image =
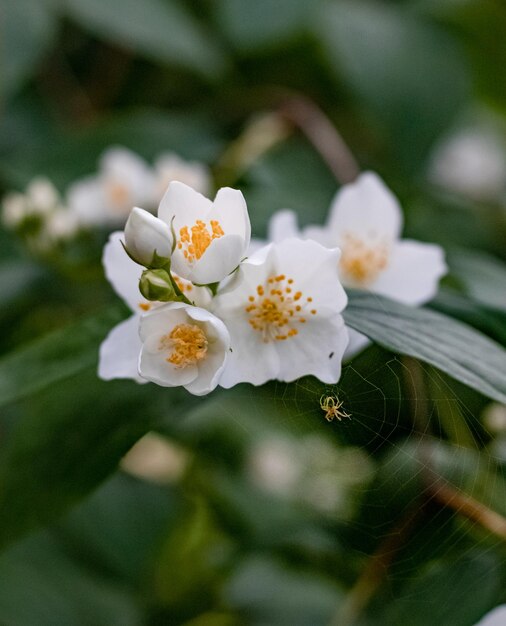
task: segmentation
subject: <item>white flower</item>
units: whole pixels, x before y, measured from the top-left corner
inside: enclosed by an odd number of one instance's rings
[[[309,226],[299,232],[295,215],[292,211],[281,211],[272,218],[268,236],[274,241],[296,236],[317,241],[327,247],[339,247],[342,253],[339,262],[339,274],[343,286],[362,289],[383,295],[410,305],[420,305],[432,299],[437,293],[439,280],[447,271],[442,247],[400,238],[403,218],[400,206],[395,197],[376,174],[369,172],[361,175],[356,182],[344,186],[337,194],[332,203],[326,226]],[[368,343],[366,337],[350,329],[350,342],[346,356],[354,354]]]
[[[159,257],[168,259],[170,258],[172,246],[172,234],[169,226],[164,222],[145,210],[135,207],[130,214],[125,227],[125,242],[127,250],[131,257],[141,265],[148,267],[152,264],[155,253]]]
[[[80,225],[76,215],[67,209],[62,207],[59,207],[47,217],[47,221],[45,225],[45,232],[52,241],[70,241],[79,231]]]
[[[506,603],[495,608],[484,616],[475,626],[504,626],[506,623]]]
[[[211,190],[211,179],[209,169],[207,166],[199,162],[191,161],[186,161],[174,153],[164,153],[157,158],[154,165],[156,181],[155,182],[155,192],[159,201],[163,196],[169,184],[174,181],[178,181],[185,184],[206,196]]]
[[[161,202],[158,213],[158,217],[173,227],[176,238],[176,246],[172,256],[172,267],[179,276],[198,284],[207,284],[219,282],[236,269],[242,259],[246,256],[250,240],[251,228],[245,200],[241,192],[230,188],[223,188],[219,190],[213,202],[191,188],[179,182],[172,182]]]
[[[38,218],[42,221],[56,209],[60,203],[60,196],[57,190],[50,180],[42,177],[37,177],[29,183],[24,193],[14,192],[9,194],[3,199],[2,204],[3,209],[2,216],[2,220],[5,225],[10,228],[15,228],[22,224],[25,219],[34,217]]]
[[[506,152],[505,147],[498,138],[498,133],[494,133],[490,130],[475,128],[469,128],[460,131],[446,140],[437,147],[431,160],[428,173],[429,178],[434,184],[451,191],[477,201],[494,201],[501,197],[506,189]]]
[[[26,190],[26,197],[32,213],[35,214],[44,215],[50,213],[60,203],[60,196],[57,190],[51,181],[43,177],[37,177],[31,181]]]
[[[231,387],[240,382],[249,382],[258,386],[271,379],[289,382],[306,375],[313,375],[327,383],[337,383],[341,372],[341,360],[348,341],[348,335],[340,312],[344,309],[347,299],[338,277],[339,249],[329,250],[315,242],[291,239],[264,247],[241,264],[236,275],[225,289],[214,300],[214,311],[226,324],[232,338],[232,353],[220,384],[225,387]]]
[[[90,176],[75,183],[69,188],[67,196],[70,208],[79,216],[83,223],[94,225],[123,224],[134,205],[149,206],[154,205],[153,194],[154,176],[147,163],[134,153],[124,148],[116,147],[106,151],[101,158],[98,174]]]
[[[139,336],[139,324],[141,314],[157,306],[157,303],[149,302],[143,298],[139,291],[139,281],[143,268],[128,257],[124,250],[121,242],[124,236],[122,232],[111,233],[109,240],[104,249],[103,264],[106,276],[113,288],[132,311],[133,315],[113,328],[100,347],[98,376],[105,380],[120,378],[130,378],[140,382],[146,382],[138,375],[138,361],[141,348],[141,342]],[[212,299],[207,288],[199,288],[182,279],[175,277],[180,289],[191,301],[200,306],[207,306]]]
[[[226,363],[230,347],[230,336],[222,321],[206,310],[179,302],[174,302],[154,308],[140,318],[140,335],[142,346],[139,362],[139,373],[144,378],[165,387],[183,386],[194,395],[204,395],[212,391],[217,385]]]
[[[4,197],[2,201],[2,221],[5,226],[10,229],[16,229],[24,220],[27,216],[26,200],[24,194],[17,192],[11,192]]]

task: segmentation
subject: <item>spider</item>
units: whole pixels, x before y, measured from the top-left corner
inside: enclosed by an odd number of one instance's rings
[[[336,395],[322,395],[320,399],[320,405],[321,409],[325,412],[325,418],[330,422],[335,418],[340,421],[344,418],[351,418],[351,415],[340,409],[343,405],[343,401],[340,401]]]

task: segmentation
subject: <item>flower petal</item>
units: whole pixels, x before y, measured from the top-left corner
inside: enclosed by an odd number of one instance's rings
[[[269,380],[277,378],[279,373],[279,358],[273,343],[264,343],[258,338],[258,333],[250,328],[244,313],[239,310],[235,314],[225,317],[224,321],[230,334],[232,351],[229,356],[219,383],[223,388],[229,388],[241,382],[246,382],[256,385],[261,385]]]
[[[294,288],[303,292],[305,297],[313,297],[315,308],[320,311],[327,310],[337,312],[343,310],[347,303],[347,297],[338,277],[338,264],[341,252],[337,248],[329,249],[312,240],[286,239],[273,247],[274,261],[276,267],[279,272],[284,273],[294,279]]]
[[[168,188],[161,201],[158,211],[158,217],[170,225],[174,216],[173,226],[177,236],[180,229],[185,226],[192,226],[198,219],[202,219],[206,217],[212,206],[212,202],[190,187],[178,181],[175,181],[170,183]]]
[[[371,239],[386,238],[390,241],[398,239],[402,226],[402,213],[400,205],[397,199],[376,174],[371,171],[360,175],[356,181],[341,188],[332,202],[328,222],[328,227],[336,237],[334,245],[338,245],[339,239],[346,234],[354,235],[362,239],[367,238]]]
[[[70,211],[76,214],[81,223],[89,225],[99,225],[109,220],[108,211],[106,206],[106,202],[100,177],[96,176],[91,176],[73,183],[69,188],[67,192],[67,201]]]
[[[221,281],[223,279],[236,269],[242,258],[246,253],[244,246],[244,239],[238,235],[226,235],[212,241],[200,260],[198,260],[190,271],[188,279],[197,284],[207,284]],[[180,270],[185,271],[186,264],[180,267],[180,257],[174,254],[173,260],[174,270],[179,274]]]
[[[140,316],[136,315],[132,315],[131,317],[114,327],[100,346],[98,374],[101,379],[106,380],[110,380],[120,378],[129,378],[142,383],[147,382],[138,375],[138,360],[142,345],[138,334]]]
[[[288,238],[296,238],[301,236],[298,224],[297,214],[293,211],[288,209],[284,209],[276,212],[271,218],[268,227],[268,239],[272,242],[278,242]]]
[[[246,204],[243,194],[238,190],[226,187],[219,190],[214,201],[213,206],[207,217],[207,221],[214,220],[218,220],[226,235],[231,234],[239,235],[245,242],[245,250],[248,247],[251,235],[251,228],[250,221]]]
[[[130,259],[123,248],[121,241],[123,240],[123,232],[117,231],[110,235],[108,242],[104,248],[102,260],[106,277],[116,292],[127,304],[134,312],[140,312],[139,303],[146,302],[140,293],[138,285],[143,268]]]
[[[444,258],[444,252],[440,246],[408,240],[402,240],[393,247],[389,264],[371,287],[371,291],[381,294],[410,305],[419,305],[429,301],[436,295],[440,278],[447,273],[447,267]]]
[[[290,382],[307,375],[313,375],[324,383],[335,384],[340,379],[343,355],[348,344],[348,333],[341,315],[337,314],[329,318],[311,319],[300,328],[297,336],[280,342],[275,342],[280,361],[280,373],[277,378],[285,382]]]

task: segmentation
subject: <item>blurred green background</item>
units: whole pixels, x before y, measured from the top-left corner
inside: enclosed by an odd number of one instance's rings
[[[80,249],[62,258],[37,259],[7,230],[0,230],[0,623],[9,626],[312,626],[357,624],[375,626],[471,626],[506,597],[505,537],[434,498],[423,475],[427,460],[463,494],[506,516],[506,410],[441,374],[373,346],[346,367],[339,388],[352,420],[328,425],[318,404],[325,388],[314,380],[217,391],[208,399],[128,381],[102,382],[96,376],[97,347],[109,328],[127,313],[103,277],[100,258],[107,232],[95,231]],[[244,190],[256,236],[265,236],[269,215],[282,207],[297,210],[302,224],[322,222],[338,185],[318,151],[295,126],[286,125],[277,140],[267,131],[265,149],[242,161],[236,148],[290,99],[304,97],[324,111],[346,141],[362,169],[375,169],[403,202],[407,236],[444,245],[451,271],[432,307],[459,318],[506,346],[506,4],[497,0],[4,0],[0,9],[0,191],[23,190],[35,176],[48,176],[62,193],[75,179],[95,172],[100,154],[111,145],[127,146],[150,161],[163,150],[210,165],[218,185],[230,184]],[[482,163],[479,148],[471,142],[471,171],[477,174],[477,184],[446,185],[437,166],[445,144],[461,132],[471,132],[497,153],[496,163]],[[413,406],[425,405],[424,423],[413,422]],[[148,436],[117,466],[132,445],[149,431]]]

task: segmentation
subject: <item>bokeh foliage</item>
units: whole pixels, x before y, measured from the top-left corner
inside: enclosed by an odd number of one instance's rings
[[[402,336],[388,338],[380,316],[373,325],[379,342],[346,367],[339,389],[352,420],[327,425],[318,402],[326,387],[312,380],[214,392],[210,399],[195,399],[184,392],[124,381],[104,384],[95,377],[98,344],[115,322],[126,315],[101,273],[100,253],[106,232],[91,237],[85,263],[39,264],[5,231],[0,232],[0,623],[10,626],[158,625],[215,626],[320,626],[351,606],[358,578],[380,559],[390,536],[401,537],[354,623],[373,626],[400,625],[471,626],[488,610],[506,599],[505,540],[437,498],[427,466],[465,495],[505,516],[506,445],[495,440],[480,417],[491,397],[504,402],[506,375],[484,337],[481,343],[427,311],[405,321],[401,305],[388,313],[394,329],[410,332],[411,359],[394,355]],[[427,165],[434,146],[468,113],[486,107],[501,118],[506,112],[506,8],[500,0],[141,0],[6,0],[1,7],[1,52],[0,183],[2,190],[21,189],[36,175],[48,175],[63,192],[74,179],[94,171],[100,153],[111,144],[127,146],[150,160],[165,149],[209,163],[218,178],[230,175],[221,168],[223,153],[255,116],[276,111],[284,97],[302,94],[317,103],[335,124],[362,166],[378,171],[402,200],[408,236],[444,245],[452,271],[431,307],[506,346],[506,213],[499,203],[476,203],[436,191],[427,183]],[[271,436],[299,439],[316,434],[326,439],[338,459],[358,448],[366,452],[376,471],[369,483],[349,489],[340,513],[332,516],[265,492],[252,483],[246,466],[253,445]],[[337,184],[318,153],[300,133],[294,132],[228,181],[244,190],[256,236],[264,236],[270,214],[283,206],[297,210],[302,224],[323,221]],[[150,429],[185,447],[192,459],[182,482],[161,486],[117,470],[121,457]],[[375,302],[357,295],[354,310],[372,308]],[[427,356],[419,348],[428,332],[435,334]],[[462,362],[473,371],[474,379],[457,376]],[[452,353],[443,342],[445,334],[455,339]]]

